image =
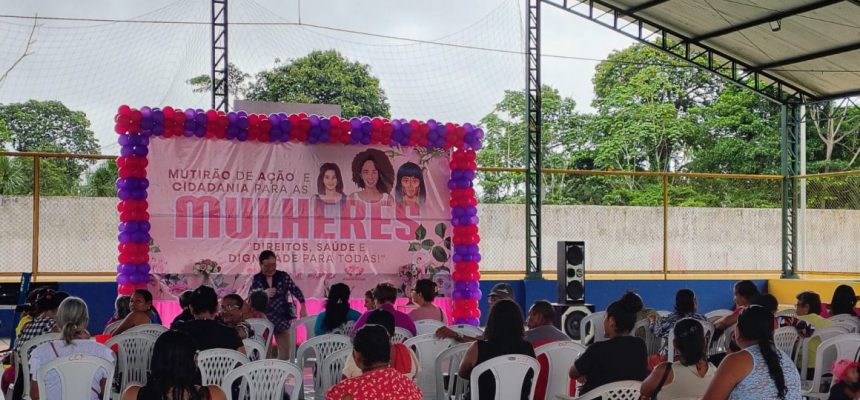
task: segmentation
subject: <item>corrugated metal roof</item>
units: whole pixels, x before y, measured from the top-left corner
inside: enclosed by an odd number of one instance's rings
[[[619,9],[634,17],[646,20],[720,52],[768,74],[785,83],[795,86],[815,98],[843,97],[847,95],[860,95],[860,1],[855,0],[602,0],[594,3],[604,3]],[[568,0],[572,4],[578,0]]]

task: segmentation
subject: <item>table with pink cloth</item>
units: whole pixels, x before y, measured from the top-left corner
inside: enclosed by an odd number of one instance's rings
[[[178,301],[159,301],[157,300],[152,303],[157,310],[164,325],[169,326],[173,319],[182,312],[180,307]],[[453,323],[452,302],[452,298],[440,298],[434,299],[433,303],[442,309],[445,315],[448,324]],[[306,300],[307,311],[308,315],[316,315],[323,311],[325,306],[325,299],[311,298]],[[409,313],[416,305],[407,305],[409,299],[403,298],[398,298],[395,303],[396,308],[402,312]],[[350,301],[350,307],[362,313],[366,311],[364,304],[364,298],[352,298]],[[305,330],[299,327],[297,341],[300,342],[304,340],[306,336]]]

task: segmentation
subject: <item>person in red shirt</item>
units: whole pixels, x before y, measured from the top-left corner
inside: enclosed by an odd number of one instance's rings
[[[329,389],[325,396],[325,400],[422,400],[422,393],[412,380],[390,366],[391,351],[390,338],[388,332],[384,327],[377,325],[365,325],[355,335],[353,342],[353,357],[362,371],[361,375],[342,381]]]

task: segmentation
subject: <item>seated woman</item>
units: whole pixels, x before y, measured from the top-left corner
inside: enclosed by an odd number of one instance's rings
[[[125,317],[120,325],[113,330],[110,334],[114,336],[118,335],[136,326],[147,324],[160,324],[161,322],[158,314],[152,305],[153,298],[151,293],[145,289],[136,289],[131,297],[131,313]]]
[[[390,344],[390,366],[411,379],[415,377],[419,371],[420,367],[416,356],[413,351],[401,343]],[[379,325],[385,328],[388,333],[389,337],[393,337],[395,324],[393,315],[386,311],[382,310],[375,310],[369,313],[366,324]],[[362,374],[361,368],[350,354],[345,362],[342,374],[345,378],[351,378]]]
[[[413,336],[417,335],[417,329],[412,319],[406,314],[396,309],[394,304],[397,298],[398,290],[390,283],[384,282],[376,285],[373,291],[374,298],[378,309],[386,311],[390,313],[394,316],[395,326],[408,330]],[[354,325],[355,332],[364,325],[369,314],[372,310],[368,310],[358,319]]]
[[[760,306],[749,306],[740,313],[735,334],[735,340],[742,350],[728,355],[721,363],[703,398],[707,400],[724,399],[774,399],[799,400],[801,396],[801,383],[799,374],[791,358],[776,348],[773,341],[774,317],[771,312]]]
[[[354,377],[349,378],[340,382],[328,390],[325,395],[325,400],[366,400],[387,399],[422,400],[422,394],[420,390],[410,378],[391,367],[392,353],[391,355],[390,336],[387,330],[381,326],[369,324],[357,331],[353,340],[353,349],[351,357],[359,365],[361,373]]]
[[[254,336],[254,332],[250,324],[245,321],[243,317],[242,309],[244,305],[244,300],[236,293],[226,295],[222,298],[220,308],[220,318],[225,325],[234,329],[241,339],[247,339]]]
[[[691,318],[704,321],[707,319],[702,315],[697,313],[697,301],[694,292],[689,289],[681,289],[676,292],[674,312],[665,317],[660,317],[655,314],[650,315],[649,330],[656,336],[661,338],[661,346],[659,354],[663,356],[664,361],[667,354],[668,346],[668,335],[678,321],[685,318]]]
[[[357,321],[361,315],[358,311],[351,309],[349,304],[350,290],[348,285],[341,283],[336,283],[330,287],[328,297],[325,306],[325,310],[317,316],[314,330],[316,335],[321,335],[331,333],[348,334],[347,327],[347,323]]]
[[[126,295],[122,295],[117,297],[115,301],[115,312],[108,321],[105,326],[106,328],[117,321],[121,321],[131,312],[130,307],[131,296]]]
[[[62,386],[59,375],[55,373],[47,375],[45,385],[48,393],[39,393],[37,378],[36,372],[44,365],[53,360],[72,354],[86,354],[101,358],[110,362],[114,361],[113,351],[92,339],[86,329],[89,322],[88,308],[86,303],[78,297],[68,297],[62,301],[58,308],[56,318],[57,324],[61,331],[61,339],[47,342],[40,345],[33,350],[29,358],[30,369],[33,373],[30,388],[30,397],[35,400],[40,398],[59,399],[63,397],[61,392]],[[107,371],[100,371],[93,380],[90,398],[94,400],[100,399],[105,387]]]
[[[707,342],[702,324],[692,319],[686,319],[676,323],[673,328],[674,338],[673,344],[679,355],[679,362],[670,362],[657,365],[642,384],[640,391],[643,399],[656,398],[658,393],[660,399],[691,398],[698,398],[702,396],[715,375],[716,367],[707,361]]]
[[[638,305],[629,298],[623,298],[610,304],[606,311],[606,317],[604,321],[604,328],[608,340],[591,344],[586,350],[576,361],[569,371],[570,377],[574,379],[585,378],[585,384],[581,387],[579,396],[602,385],[623,380],[632,380],[641,381],[647,377],[647,349],[644,341],[640,337],[631,336],[631,331],[635,324],[636,312]]]
[[[470,379],[472,370],[481,363],[499,356],[511,354],[520,354],[535,357],[534,349],[529,342],[525,340],[524,319],[518,305],[510,300],[498,300],[491,307],[483,340],[478,340],[471,345],[464,356],[459,367],[458,376],[466,380]],[[491,373],[486,372],[479,377],[479,399],[472,396],[473,400],[488,400],[495,399],[496,383]],[[532,380],[536,377],[530,372],[526,376],[520,396],[506,395],[502,398],[515,398],[528,399]]]
[[[856,317],[855,308],[857,302],[857,298],[854,290],[851,286],[842,284],[838,286],[834,291],[830,306],[830,316],[840,315],[844,314],[854,316]]]
[[[426,320],[436,320],[441,322],[445,322],[445,317],[442,309],[434,305],[433,302],[437,294],[437,287],[436,283],[429,279],[421,279],[416,282],[412,295],[412,301],[419,306],[410,312],[409,316],[413,321]]]
[[[159,336],[154,345],[153,353],[150,364],[150,374],[147,384],[143,386],[133,385],[126,389],[122,396],[122,400],[160,400],[164,399],[203,400],[226,400],[226,394],[216,385],[202,386],[195,384],[200,380],[196,362],[196,344],[190,335],[172,329]]]
[[[714,326],[718,331],[722,331],[735,324],[741,311],[747,306],[753,303],[753,302],[760,294],[758,287],[750,280],[743,280],[735,283],[733,290],[734,300],[736,306],[732,314],[727,315],[714,322]]]
[[[251,290],[248,296],[248,299],[243,308],[243,319],[250,319],[254,318],[261,319],[267,319],[266,312],[268,305],[268,295],[261,289]]]

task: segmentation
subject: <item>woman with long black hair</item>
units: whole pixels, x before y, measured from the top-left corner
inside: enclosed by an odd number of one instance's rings
[[[318,314],[315,324],[315,335],[321,335],[334,332],[339,329],[341,331],[336,333],[346,334],[343,328],[346,323],[350,321],[355,321],[359,319],[361,315],[358,311],[351,309],[349,303],[350,293],[350,289],[348,285],[341,283],[336,283],[330,287],[328,296],[325,305],[325,309],[322,313]]]
[[[667,362],[656,366],[649,376],[642,384],[640,391],[643,399],[653,398],[658,392],[661,399],[688,398],[698,398],[702,396],[715,375],[716,367],[707,361],[707,341],[702,323],[695,319],[687,318],[677,322],[672,329],[674,336],[673,345],[679,356],[679,362]]]
[[[171,330],[160,335],[154,345],[153,353],[150,364],[150,376],[145,386],[131,386],[123,393],[122,400],[226,400],[226,394],[216,385],[202,386],[195,383],[200,380],[195,358],[197,347],[192,337],[182,332]]]
[[[774,315],[764,307],[753,305],[747,307],[740,313],[735,334],[735,341],[743,349],[727,356],[720,365],[713,380],[707,390],[703,399],[707,400],[738,399],[768,399],[801,400],[801,383],[799,374],[791,358],[776,348],[773,341]]]

